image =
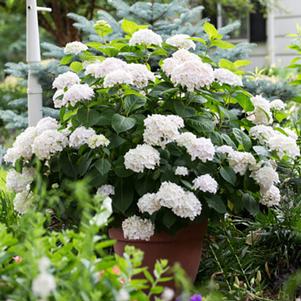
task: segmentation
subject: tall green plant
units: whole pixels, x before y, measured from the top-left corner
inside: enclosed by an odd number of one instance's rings
[[[88,187],[82,182],[69,184],[73,187],[72,197],[76,200],[87,203],[82,212],[82,217],[77,229],[63,229],[53,230],[53,218],[48,214],[31,211],[19,218],[17,223],[10,222],[10,229],[0,222],[0,233],[1,237],[0,246],[0,299],[27,300],[36,300],[40,298],[52,300],[138,300],[142,301],[150,300],[151,296],[155,296],[159,298],[164,291],[165,283],[171,279],[172,273],[169,268],[166,260],[158,260],[155,265],[153,274],[141,265],[144,253],[131,247],[126,247],[123,257],[110,255],[110,248],[115,242],[107,239],[103,227],[107,224],[109,215],[107,215],[108,205],[102,204],[102,198],[95,199],[87,193]],[[48,196],[54,198],[55,194]]]

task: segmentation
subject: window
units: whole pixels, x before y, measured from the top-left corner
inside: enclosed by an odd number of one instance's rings
[[[250,14],[250,22],[249,20],[250,28],[250,32],[249,41],[252,42],[264,42],[267,40],[266,29],[266,20],[263,15],[261,7],[257,3],[255,11]]]
[[[248,11],[241,9],[234,10],[232,6],[222,6],[221,4],[217,4],[216,15],[208,16],[213,24],[214,24],[218,27],[222,27],[232,23],[236,21],[240,21],[241,26],[237,29],[229,34],[231,40],[236,41],[246,41],[258,43],[259,42],[265,42],[267,38],[266,35],[266,20],[262,14],[262,10],[259,4],[255,4],[255,8],[253,12],[249,13]]]
[[[230,33],[230,36],[232,40],[249,40],[250,25],[249,18],[249,13],[245,11],[241,10],[242,11],[234,10],[233,11],[233,7],[227,7],[219,5],[218,10],[219,15],[218,18],[219,22],[218,27],[222,27],[235,22],[235,21],[239,21],[241,25],[241,26],[234,31]]]

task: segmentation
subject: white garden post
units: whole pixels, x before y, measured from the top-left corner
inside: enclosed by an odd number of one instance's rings
[[[29,126],[35,126],[42,117],[42,89],[36,77],[33,73],[33,65],[40,63],[41,59],[40,50],[39,29],[38,24],[38,11],[52,11],[48,8],[37,7],[36,0],[26,0],[26,18],[27,22],[26,27],[26,59],[29,66],[28,75],[28,87],[27,91],[28,97],[28,122]]]
[[[221,3],[218,3],[217,6],[217,29],[219,29],[223,26],[222,22],[223,24],[222,13],[222,7]]]

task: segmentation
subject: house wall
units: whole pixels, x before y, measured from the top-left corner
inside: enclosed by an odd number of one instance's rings
[[[246,68],[251,71],[255,69],[257,67],[261,68],[267,65],[268,65],[268,60],[269,62],[268,56],[267,43],[261,43],[256,45],[258,46],[255,48],[250,56],[250,58],[251,64]]]
[[[259,45],[255,50],[251,56],[252,62],[251,69],[255,67],[262,67],[270,65],[271,63],[281,67],[288,65],[291,60],[295,55],[294,51],[293,51],[287,47],[291,44],[292,38],[286,37],[290,33],[296,33],[296,24],[301,24],[301,0],[280,0],[279,3],[283,9],[275,10],[272,17],[273,18],[272,22],[268,22],[267,27],[268,42],[270,38],[272,41],[263,44]],[[271,24],[273,24],[273,30],[271,30]],[[274,52],[274,57],[271,56],[272,52]],[[271,37],[271,32],[273,33]]]

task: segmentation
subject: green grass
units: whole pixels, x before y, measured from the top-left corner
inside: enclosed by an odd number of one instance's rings
[[[5,192],[7,192],[6,185],[6,177],[7,171],[3,168],[0,167],[0,191]]]
[[[16,221],[16,215],[14,211],[13,201],[14,195],[6,189],[6,176],[7,172],[4,168],[0,168],[0,223],[2,223],[6,225],[6,226],[10,228]]]

